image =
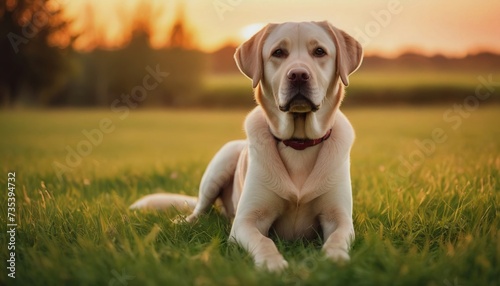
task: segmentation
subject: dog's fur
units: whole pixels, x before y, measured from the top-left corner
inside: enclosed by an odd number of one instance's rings
[[[349,245],[354,237],[350,172],[350,150],[354,140],[354,129],[339,108],[344,95],[344,86],[348,86],[348,76],[358,68],[362,59],[362,49],[359,43],[346,33],[325,22],[303,22],[297,23],[269,24],[238,48],[235,54],[236,63],[242,72],[252,80],[258,106],[247,116],[244,126],[248,139],[226,143],[210,163],[201,181],[198,199],[185,196],[169,194],[157,194],[146,196],[133,204],[131,208],[161,208],[186,204],[195,210],[185,219],[190,222],[205,212],[220,198],[224,213],[233,220],[230,239],[238,243],[252,254],[256,264],[272,271],[278,271],[286,267],[287,263],[267,234],[272,230],[282,239],[310,238],[322,232],[324,239],[323,249],[327,257],[335,261],[347,261]],[[329,137],[320,143],[300,151],[283,144],[288,139],[299,141]],[[325,137],[331,129],[331,135]]]

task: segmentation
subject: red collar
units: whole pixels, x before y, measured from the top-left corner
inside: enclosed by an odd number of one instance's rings
[[[333,129],[329,129],[326,134],[322,137],[317,139],[293,139],[282,140],[278,138],[275,137],[278,142],[283,142],[283,144],[296,150],[303,150],[309,147],[311,147],[319,144],[323,142],[329,138],[331,134],[332,130]]]

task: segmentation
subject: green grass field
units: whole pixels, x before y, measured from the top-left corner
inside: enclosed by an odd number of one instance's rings
[[[0,285],[444,285],[500,285],[500,106],[487,106],[461,114],[453,113],[451,105],[428,108],[356,108],[344,110],[356,129],[357,139],[352,152],[352,174],[356,239],[351,252],[352,262],[342,266],[331,263],[323,258],[320,252],[321,240],[288,242],[275,239],[291,266],[282,274],[271,274],[255,269],[250,256],[238,247],[227,242],[230,223],[214,211],[193,225],[175,225],[171,221],[177,212],[133,212],[126,209],[135,199],[160,189],[196,195],[198,183],[210,158],[225,141],[243,137],[242,124],[246,112],[184,111],[133,111],[126,118],[106,111],[71,110],[2,112],[0,116],[0,147],[2,199],[0,206],[2,233],[0,238],[2,265],[0,272]],[[7,222],[8,172],[15,172],[15,267],[15,279],[8,277],[9,235]],[[106,133],[99,137],[97,130],[104,117]],[[89,139],[84,133],[94,134]]]

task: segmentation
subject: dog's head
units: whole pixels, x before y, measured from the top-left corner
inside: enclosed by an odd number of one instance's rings
[[[362,57],[362,49],[360,44],[349,35],[326,22],[303,22],[297,23],[269,24],[238,48],[235,54],[235,59],[240,70],[251,79],[256,90],[256,98],[268,115],[273,133],[282,138],[298,137],[313,138],[325,132],[326,126],[307,126],[307,121],[312,122],[309,118],[313,116],[320,117],[319,121],[329,121],[328,115],[332,115],[340,102],[343,93],[339,91],[341,87],[338,78],[345,86],[349,85],[348,76],[359,67]],[[297,130],[296,118],[302,118],[305,123],[304,130]],[[324,103],[328,103],[329,108],[323,108]]]

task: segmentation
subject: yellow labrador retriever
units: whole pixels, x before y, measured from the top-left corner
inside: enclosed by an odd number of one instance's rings
[[[242,72],[252,80],[257,106],[247,117],[244,125],[248,140],[228,142],[215,156],[208,166],[200,185],[199,198],[170,194],[156,194],[147,196],[134,203],[130,208],[160,208],[187,205],[195,208],[186,221],[192,221],[205,212],[219,199],[222,203],[224,213],[233,220],[230,238],[251,253],[257,265],[272,271],[282,270],[288,265],[268,235],[270,230],[283,239],[293,239],[313,237],[322,232],[324,238],[323,249],[326,255],[334,261],[347,261],[349,245],[354,237],[350,169],[350,150],[355,137],[352,126],[339,108],[344,95],[344,86],[348,86],[348,76],[358,68],[362,59],[362,49],[359,43],[349,35],[326,22],[302,22],[297,23],[269,24],[238,48],[235,54],[236,63]]]

